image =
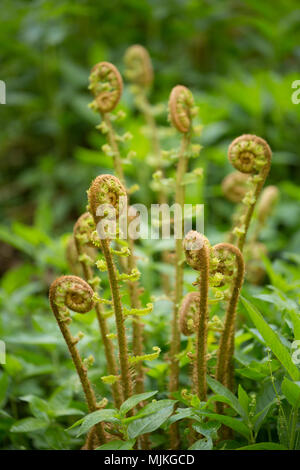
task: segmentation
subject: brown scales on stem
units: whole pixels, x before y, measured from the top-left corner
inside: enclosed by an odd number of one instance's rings
[[[199,272],[199,306],[195,316],[195,321],[196,341],[195,348],[196,352],[195,359],[193,363],[193,392],[199,397],[200,401],[205,401],[207,396],[206,374],[207,368],[206,364],[207,360],[207,338],[209,314],[208,307],[209,276],[210,264],[210,248],[208,240],[202,235],[195,231],[189,231],[184,240],[184,247],[187,263],[194,269]]]
[[[107,127],[107,140],[112,150],[114,168],[118,179],[125,187],[125,180],[119,147],[115,132],[112,125],[109,112],[115,108],[121,96],[123,88],[123,83],[121,75],[116,67],[106,62],[103,62],[96,65],[92,70],[90,78],[90,88],[95,97],[95,108],[100,112],[103,121]],[[133,340],[132,347],[134,355],[141,355],[143,351],[143,325],[138,317],[133,317]],[[131,308],[137,309],[141,307],[140,296],[140,290],[137,281],[128,281]],[[134,246],[133,241],[128,237],[130,249],[128,260],[121,258],[120,263],[124,271],[129,275],[133,269],[136,269],[136,263],[134,255]],[[139,363],[135,365],[136,372],[135,393],[142,393],[144,389],[144,375],[142,363]],[[111,106],[103,106],[101,96],[104,93],[111,93]],[[102,72],[104,71],[109,70],[109,73]],[[127,193],[128,203],[129,205],[129,197]],[[108,89],[108,92],[102,90]]]
[[[78,339],[73,337],[68,326],[71,320],[68,309],[83,314],[89,312],[94,307],[93,296],[93,291],[89,285],[83,280],[75,276],[61,276],[51,284],[49,292],[49,298],[51,307],[68,348],[77,372],[85,395],[89,411],[92,412],[98,409],[96,397],[93,389],[88,377],[87,370],[76,346]],[[106,438],[103,423],[96,424],[97,435],[101,443],[106,443]]]
[[[177,85],[171,92],[169,100],[169,114],[171,122],[177,130],[183,134],[180,148],[178,156],[178,163],[176,173],[176,179],[175,202],[183,209],[185,195],[185,187],[183,184],[183,179],[187,169],[187,151],[191,140],[192,119],[194,102],[192,93],[185,87],[181,85]],[[179,366],[177,356],[180,351],[180,334],[178,322],[178,313],[183,291],[183,252],[182,239],[177,236],[175,248],[175,283],[174,304],[171,334],[170,361],[171,359],[169,390],[171,395],[178,390],[179,384]],[[180,443],[179,436],[178,424],[174,423],[170,427],[171,448],[177,449]],[[181,235],[183,232],[183,221],[181,221]]]
[[[81,264],[85,279],[89,284],[93,284],[94,278],[94,273],[92,268],[86,258],[86,248],[91,244],[91,234],[95,227],[93,219],[90,213],[86,212],[79,217],[74,227],[74,237],[79,259]],[[103,314],[102,304],[96,303],[95,308],[97,318],[107,361],[107,366],[109,374],[114,376],[118,376],[118,370],[114,352],[114,346],[112,340],[108,337],[109,331],[106,319]],[[122,389],[118,380],[111,385],[114,402],[116,407],[119,408],[123,401],[123,396]]]
[[[243,284],[245,267],[243,256],[239,248],[227,243],[221,243],[214,246],[214,251],[219,260],[221,255],[226,259],[226,255],[233,255],[234,261],[226,264],[223,258],[221,264],[222,268],[221,271],[223,275],[227,276],[227,281],[231,282],[232,286],[226,310],[224,325],[220,340],[217,359],[216,374],[216,379],[228,388],[232,389],[233,383],[233,363],[235,326],[236,312],[240,291]],[[217,404],[217,411],[223,411],[223,404]]]
[[[116,323],[119,352],[119,358],[121,370],[121,380],[125,399],[129,398],[132,394],[132,382],[130,374],[129,365],[127,339],[125,331],[124,318],[117,277],[117,271],[110,250],[110,242],[109,238],[101,238],[100,241],[107,267],[109,280],[112,296],[113,305]],[[120,181],[115,177],[111,175],[99,175],[93,182],[88,192],[89,204],[89,209],[94,219],[96,226],[101,220],[101,216],[97,215],[97,210],[100,205],[105,204],[108,200],[112,204],[116,211],[116,216],[119,217],[122,210],[119,205],[122,196],[126,200],[126,190]]]
[[[270,169],[272,153],[270,148],[265,140],[254,135],[247,134],[239,137],[234,140],[229,147],[228,152],[229,159],[234,167],[239,171],[247,175],[251,175],[251,183],[253,187],[244,197],[243,202],[245,209],[239,218],[238,225],[233,232],[238,236],[237,246],[242,252],[251,220],[258,197],[262,189],[268,175]]]

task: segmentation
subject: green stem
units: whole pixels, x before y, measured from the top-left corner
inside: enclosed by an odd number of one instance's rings
[[[219,382],[226,386],[230,385],[231,370],[234,351],[234,340],[235,326],[236,310],[240,292],[243,283],[244,273],[244,262],[243,257],[239,249],[232,245],[226,243],[222,243],[214,247],[215,251],[226,249],[233,253],[235,256],[237,271],[233,281],[233,285],[225,316],[224,327],[221,335],[217,357],[216,378]],[[222,412],[224,406],[220,403],[216,404],[218,412]]]
[[[124,173],[123,171],[120,153],[118,145],[116,140],[114,131],[110,118],[109,113],[102,113],[102,118],[106,125],[108,129],[108,141],[113,151],[113,162],[116,175],[124,185],[125,182]]]
[[[102,116],[108,128],[108,141],[113,150],[114,155],[113,162],[116,175],[124,185],[125,181],[119,147],[115,137],[115,133],[108,113],[104,113]],[[133,317],[133,341],[132,346],[134,355],[142,355],[143,349],[143,327],[142,323],[138,317]],[[139,298],[140,293],[138,283],[136,282],[128,282],[131,308],[140,308],[141,306]],[[133,251],[134,249],[134,245],[133,240],[129,239],[130,253],[127,262],[125,258],[121,258],[121,265],[124,271],[128,274],[136,267],[136,264]],[[142,393],[143,391],[144,374],[143,370],[142,363],[138,363],[135,367],[136,371],[136,380],[135,393]],[[129,204],[129,196],[128,199],[128,206]]]
[[[101,243],[102,249],[105,259],[108,271],[109,281],[111,290],[114,309],[116,322],[119,351],[119,356],[121,371],[121,378],[125,400],[129,398],[132,394],[132,382],[129,369],[128,349],[125,329],[123,313],[117,277],[117,272],[110,251],[109,244],[109,240],[102,238]]]
[[[208,313],[208,301],[209,279],[209,249],[204,243],[204,245],[200,252],[199,263],[201,267],[200,276],[200,299],[198,315],[196,326],[196,359],[194,362],[194,372],[193,376],[194,380],[194,393],[196,393],[201,401],[206,401],[207,395],[206,375],[207,367],[207,338],[209,314]]]
[[[253,203],[248,206],[246,213],[243,220],[244,230],[242,234],[240,236],[237,245],[241,252],[243,251],[244,246],[253,213],[259,196],[264,185],[270,169],[270,165],[269,163],[262,171],[260,177],[261,175],[261,181],[257,182],[255,190],[253,199]]]
[[[108,337],[109,331],[105,317],[103,315],[103,310],[101,304],[95,304],[95,309],[100,331],[104,347],[105,355],[106,356],[108,373],[111,375],[118,376],[118,370],[116,360],[114,353],[114,346],[112,340]],[[123,401],[123,396],[122,389],[118,381],[111,385],[114,402],[116,407],[119,409]],[[85,279],[89,284],[93,278],[93,272],[90,266],[85,262],[81,260],[81,264]],[[79,257],[84,254],[84,251],[82,245],[75,235],[75,241],[77,250]]]
[[[57,307],[54,302],[51,305],[58,324],[66,343],[70,353],[82,386],[86,399],[89,411],[90,412],[96,411],[98,409],[96,397],[93,389],[90,382],[87,374],[87,370],[83,363],[75,342],[65,321],[61,319],[58,307]],[[97,434],[101,444],[106,442],[105,433],[103,423],[98,423],[96,426]]]
[[[183,291],[183,252],[182,239],[178,238],[176,239],[175,254],[175,264],[176,268],[175,275],[175,286],[174,305],[172,323],[170,355],[171,364],[170,369],[170,378],[169,389],[171,396],[179,387],[179,364],[176,356],[180,351],[180,333],[178,321],[178,317],[179,307]],[[187,162],[186,151],[190,142],[190,133],[185,133],[182,138],[181,147],[179,152],[176,176],[176,184],[175,201],[183,209],[185,194],[185,188],[182,184],[187,167]],[[179,442],[179,436],[178,423],[173,423],[170,428],[171,438],[171,445],[172,449],[178,448]],[[183,231],[183,222],[182,224],[182,233]]]
[[[152,151],[156,158],[157,163],[156,167],[156,171],[160,171],[163,179],[164,175],[164,171],[160,163],[161,161],[161,148],[156,124],[155,119],[151,111],[151,106],[147,98],[146,94],[144,90],[140,89],[137,101],[137,105],[142,113],[144,114],[145,120],[150,130],[151,135],[151,139]],[[167,297],[170,293],[170,287],[169,276],[163,273],[162,277],[163,289]],[[160,190],[158,194],[158,201],[160,205],[168,203],[168,199],[164,191]],[[169,263],[168,252],[164,251],[162,255],[162,259],[164,263]]]

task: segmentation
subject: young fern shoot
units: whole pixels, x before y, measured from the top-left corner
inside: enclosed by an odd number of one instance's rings
[[[207,396],[206,374],[207,368],[207,337],[209,316],[208,303],[210,264],[210,246],[207,238],[195,231],[189,231],[184,240],[184,249],[187,263],[194,269],[199,272],[199,292],[197,298],[199,306],[195,316],[195,321],[196,341],[195,348],[196,352],[193,364],[193,393],[197,394],[201,401],[205,401]]]
[[[81,264],[85,279],[93,288],[96,291],[100,283],[100,279],[94,276],[93,266],[94,262],[88,255],[87,250],[92,243],[92,234],[95,229],[95,224],[92,215],[87,212],[81,215],[74,226],[74,238],[78,254],[79,261]],[[95,305],[95,309],[100,331],[105,353],[107,364],[108,374],[109,372],[114,404],[119,409],[123,401],[123,393],[119,381],[117,364],[114,352],[114,346],[112,341],[109,336],[109,331],[106,318],[105,318],[102,304],[96,301]]]
[[[243,256],[240,250],[235,246],[228,243],[221,243],[214,246],[213,250],[218,261],[215,271],[215,273],[220,273],[223,277],[222,283],[232,285],[228,300],[223,329],[220,339],[217,358],[216,375],[216,379],[225,386],[232,390],[233,386],[233,363],[234,347],[235,327],[236,311],[241,288],[243,284],[245,268]],[[218,403],[217,407],[221,412],[224,406]]]
[[[92,108],[100,112],[103,121],[98,128],[106,136],[108,144],[108,154],[112,155],[115,173],[117,177],[125,187],[125,180],[120,150],[119,147],[119,141],[125,139],[126,134],[122,137],[117,135],[112,124],[110,113],[117,105],[122,93],[123,87],[123,83],[122,78],[117,68],[112,64],[106,62],[102,62],[93,67],[90,77],[90,88],[95,97]],[[132,277],[132,279],[128,278],[128,284],[131,307],[133,309],[141,309],[140,294],[140,289],[137,280],[131,274],[137,272],[137,268],[134,253],[134,241],[128,236],[128,242],[130,250],[128,251],[127,260],[121,256],[120,263],[123,269],[127,275]],[[139,356],[143,355],[143,323],[137,315],[132,318],[133,338],[133,342],[132,347],[134,355]],[[141,362],[137,362],[135,366],[136,373],[135,382],[135,389],[136,393],[142,393],[144,389],[144,370]],[[129,204],[129,191],[127,191],[128,203]]]
[[[142,45],[133,45],[127,49],[124,56],[125,70],[125,76],[132,84],[131,90],[135,97],[135,104],[144,117],[147,124],[153,158],[153,165],[156,171],[160,173],[160,179],[164,178],[164,172],[161,155],[162,155],[158,129],[156,124],[154,108],[150,103],[148,97],[154,78],[152,65],[150,56],[147,50]],[[165,191],[160,188],[158,192],[158,200],[159,204],[166,204],[168,199]],[[162,279],[164,291],[167,296],[170,292],[170,285],[168,276],[163,274]],[[169,253],[164,251],[162,255],[163,262],[168,263]]]
[[[80,380],[85,396],[89,411],[92,412],[99,409],[94,391],[88,377],[87,370],[76,346],[81,336],[73,337],[68,326],[72,320],[69,313],[69,309],[75,312],[83,314],[92,310],[94,306],[93,297],[94,293],[91,287],[83,280],[76,276],[61,276],[52,283],[50,287],[49,294],[50,305],[68,348],[73,362]],[[96,424],[96,430],[100,443],[106,442],[106,438],[103,423]]]
[[[124,322],[124,317],[119,288],[117,270],[113,258],[110,245],[109,233],[105,233],[101,232],[100,243],[106,264],[112,296],[113,307],[116,321],[117,335],[119,350],[119,357],[121,372],[121,381],[125,400],[131,396],[133,391],[132,381],[130,373],[129,364],[127,340]],[[99,175],[92,183],[88,193],[89,205],[89,209],[93,217],[96,226],[103,219],[104,215],[99,215],[98,208],[107,205],[112,206],[115,210],[116,217],[117,221],[125,207],[127,198],[125,188],[119,180],[112,175]]]
[[[188,292],[183,299],[179,311],[179,325],[180,331],[183,335],[188,336],[192,336],[195,332],[195,314],[199,311],[200,303],[200,297],[199,292]]]
[[[239,217],[238,223],[232,233],[238,238],[237,244],[238,248],[242,251],[245,243],[248,230],[257,200],[266,180],[270,169],[272,153],[270,148],[266,141],[261,138],[254,135],[242,135],[234,140],[229,147],[228,152],[228,157],[232,164],[238,171],[251,176],[249,183],[251,188],[246,194],[243,200],[244,209],[242,213]]]
[[[89,87],[95,98],[89,107],[99,112],[102,118],[102,123],[98,127],[107,137],[109,144],[108,153],[112,156],[115,170],[117,176],[124,185],[124,175],[119,148],[117,142],[117,138],[113,129],[111,120],[110,113],[117,105],[121,97],[123,89],[123,83],[122,78],[117,68],[112,64],[108,62],[100,62],[93,67],[90,76],[90,83]]]
[[[178,153],[178,160],[176,173],[175,190],[175,202],[181,209],[181,214],[183,210],[185,195],[184,177],[187,170],[188,162],[188,149],[190,144],[192,131],[192,118],[195,114],[196,109],[194,106],[194,101],[192,93],[185,87],[181,85],[177,85],[172,89],[169,100],[169,118],[172,124],[182,135],[181,146]],[[183,292],[183,246],[181,237],[177,236],[175,242],[175,283],[174,304],[171,331],[170,362],[171,360],[170,371],[169,391],[172,394],[179,389],[179,365],[177,356],[180,351],[180,334],[178,322],[178,314]],[[178,424],[174,423],[171,427],[171,440],[172,448],[177,448],[179,444]],[[183,220],[181,220],[181,236],[183,233]],[[173,222],[178,225],[178,220]]]
[[[182,141],[178,156],[178,161],[176,173],[176,178],[175,201],[183,210],[185,195],[185,188],[183,184],[184,177],[187,170],[188,158],[187,153],[191,138],[192,126],[192,118],[194,111],[194,102],[192,93],[185,86],[177,85],[172,91],[170,95],[169,104],[170,119],[173,125],[178,131],[182,133]],[[183,247],[181,238],[177,236],[175,251],[175,283],[174,306],[172,324],[172,332],[170,356],[171,356],[170,389],[171,393],[178,390],[179,380],[179,366],[176,357],[180,349],[180,334],[178,326],[178,315],[179,305],[182,299],[183,285]],[[183,234],[183,222],[180,229]]]

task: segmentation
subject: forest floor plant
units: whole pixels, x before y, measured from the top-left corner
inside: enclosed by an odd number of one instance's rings
[[[90,88],[95,98],[91,107],[101,114],[101,123],[97,127],[108,141],[101,147],[104,153],[112,157],[115,175],[101,174],[94,179],[88,191],[88,212],[80,216],[74,227],[74,232],[68,246],[70,264],[86,281],[75,276],[66,276],[56,279],[50,289],[50,304],[69,350],[83,388],[90,414],[79,422],[83,433],[88,432],[85,448],[95,448],[95,433],[100,445],[120,445],[129,441],[134,448],[151,449],[151,430],[155,429],[165,411],[170,429],[170,449],[179,449],[186,436],[180,432],[180,419],[191,419],[189,442],[196,449],[202,439],[216,439],[217,433],[208,434],[206,418],[213,415],[221,424],[237,429],[239,425],[227,415],[228,403],[234,399],[234,355],[237,308],[245,274],[244,247],[249,264],[260,233],[278,197],[278,188],[270,186],[262,193],[255,216],[256,224],[248,241],[246,240],[254,210],[270,169],[271,151],[267,143],[258,136],[245,134],[234,140],[229,147],[228,156],[236,171],[225,178],[222,184],[223,193],[231,202],[240,204],[233,218],[233,227],[228,240],[212,246],[204,235],[192,230],[185,235],[181,219],[181,236],[175,237],[174,263],[175,269],[174,279],[163,280],[167,295],[172,294],[173,308],[169,354],[169,387],[170,399],[144,403],[157,392],[144,392],[145,373],[143,362],[158,359],[160,347],[154,347],[151,354],[143,354],[143,325],[141,317],[152,311],[152,303],[142,307],[141,292],[138,282],[140,274],[137,268],[133,240],[121,228],[120,219],[123,212],[131,213],[127,206],[131,191],[127,189],[120,145],[130,139],[130,134],[118,135],[113,125],[121,116],[120,112],[112,114],[122,96],[123,82],[117,67],[107,62],[100,62],[91,71]],[[99,403],[87,374],[87,361],[82,360],[76,345],[80,339],[80,334],[73,338],[68,326],[71,320],[68,309],[82,313],[95,310],[106,358],[108,375],[102,377],[104,383],[109,384],[115,409],[105,409],[107,399]],[[181,145],[176,154],[174,189],[174,200],[182,209],[185,202],[185,188],[187,181],[189,157],[199,155],[200,146],[190,144],[195,131],[193,119],[198,113],[192,93],[185,86],[177,85],[172,89],[169,100],[169,118],[172,125],[181,135]],[[150,130],[149,136],[158,170],[165,174],[160,162],[162,151],[153,111],[147,96],[153,80],[153,69],[148,52],[141,46],[134,45],[125,53],[126,76],[133,84],[136,105],[143,114]],[[181,371],[180,362],[183,353],[193,369],[190,379],[191,393],[181,387]],[[184,259],[199,275],[193,285],[197,289],[185,293],[184,284]],[[116,236],[110,232],[110,226],[101,224],[109,214],[98,210],[103,205],[114,207],[116,215]],[[111,298],[103,298],[100,294],[100,278],[95,273],[95,267],[108,274]],[[227,305],[223,320],[215,315],[211,320],[211,310],[223,302]],[[127,284],[130,301],[130,310],[123,304],[121,288],[122,281]],[[211,410],[208,386],[217,393],[215,414]],[[132,341],[130,345],[124,320],[132,318]],[[192,338],[186,351],[181,351],[181,335]],[[117,333],[111,332],[107,319],[113,313]],[[219,344],[208,352],[210,334]],[[161,191],[158,197],[160,204],[168,202],[165,191]],[[180,408],[174,399],[181,396],[187,408]],[[118,343],[118,359],[114,352],[114,337]],[[151,409],[155,419],[147,421]],[[161,402],[165,407],[160,413]],[[207,366],[213,357],[213,365]]]

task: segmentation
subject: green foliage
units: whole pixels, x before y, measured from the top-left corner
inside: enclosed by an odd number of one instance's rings
[[[171,424],[177,422],[181,431],[183,448],[202,450],[218,449],[269,450],[300,449],[300,403],[299,366],[293,357],[295,341],[300,340],[299,281],[300,262],[299,141],[300,107],[291,102],[291,83],[299,77],[299,10],[297,1],[262,2],[258,0],[218,2],[210,1],[140,2],[136,0],[105,2],[62,0],[3,0],[1,6],[1,79],[7,84],[7,105],[1,105],[0,157],[1,213],[0,236],[1,273],[0,286],[0,339],[6,343],[6,363],[0,365],[0,449],[80,449],[84,442],[86,432],[99,422],[108,423],[116,433],[116,440],[99,446],[97,450],[132,450],[139,439],[149,432],[153,450],[168,448],[168,432]],[[49,308],[47,296],[49,286],[56,275],[70,273],[64,251],[75,220],[86,208],[85,192],[96,175],[113,171],[112,157],[100,150],[106,142],[105,137],[94,128],[100,121],[87,106],[90,100],[87,89],[89,71],[96,62],[109,59],[123,71],[122,60],[125,49],[133,43],[145,44],[154,62],[155,78],[151,101],[166,103],[171,88],[180,82],[192,89],[203,130],[196,143],[204,147],[191,149],[191,171],[182,179],[186,190],[186,203],[205,203],[205,231],[212,244],[221,240],[229,229],[233,205],[224,199],[220,187],[223,177],[231,171],[226,155],[227,144],[236,136],[248,132],[263,136],[274,150],[272,169],[267,183],[279,187],[280,200],[270,220],[262,230],[259,238],[268,247],[268,257],[260,257],[267,276],[261,285],[245,284],[238,314],[235,342],[235,389],[233,393],[212,378],[216,363],[215,353],[219,337],[219,331],[210,330],[208,341],[208,402],[200,402],[198,397],[180,392],[188,383],[190,345],[185,337],[181,337],[180,388],[171,400],[167,393],[169,366],[167,358],[172,302],[162,297],[161,273],[173,276],[173,266],[159,257],[163,251],[174,249],[169,241],[140,240],[135,247],[143,294],[143,305],[153,304],[153,311],[144,317],[146,353],[158,345],[162,351],[150,362],[145,354],[146,390],[155,390],[132,396],[118,409],[114,407],[109,385],[100,380],[107,372],[95,314],[73,315],[72,333],[84,332],[78,348],[84,358],[96,357],[88,372],[97,397],[108,397],[108,407],[89,413],[73,366]],[[176,157],[171,149],[178,147],[178,137],[168,129],[166,106],[155,108],[159,135],[167,152],[163,160],[165,175],[149,184],[154,168],[145,121],[137,112],[129,87],[125,86],[124,95],[118,109],[127,114],[126,118],[119,117],[114,124],[121,135],[128,131],[133,135],[130,142],[123,138],[125,176],[129,187],[139,183],[139,189],[131,195],[132,201],[147,204],[158,200],[155,184],[173,194]],[[196,275],[185,268],[185,291],[190,291]],[[101,299],[111,298],[107,279],[101,276]],[[231,439],[221,439],[224,424],[233,431]],[[131,311],[128,295],[124,287],[122,297],[127,313]],[[222,307],[212,305],[211,316],[223,317]],[[224,403],[224,414],[216,413],[215,403]],[[189,431],[202,436],[190,445]],[[110,332],[115,333],[114,322],[108,317]],[[129,314],[125,326],[131,325],[132,318]],[[127,415],[135,407],[135,416]]]

